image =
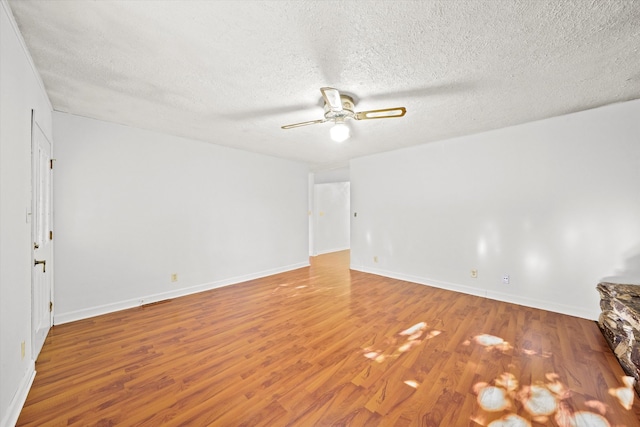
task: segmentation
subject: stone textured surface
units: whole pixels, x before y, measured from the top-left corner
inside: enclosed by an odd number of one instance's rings
[[[598,323],[607,341],[611,347],[626,373],[635,378],[635,389],[640,395],[640,285],[626,284],[619,284],[603,282],[597,285],[597,289],[601,297],[600,305],[602,310]]]
[[[508,126],[640,97],[640,75],[638,71],[640,2],[624,0],[592,1],[577,0],[473,1],[309,1],[73,1],[9,0],[10,6],[56,110],[307,162],[318,167],[341,164],[364,155]],[[329,123],[282,131],[281,125],[322,118],[319,87],[329,85],[356,96],[356,111],[403,106],[409,111],[403,119],[350,122],[353,137],[347,144],[337,145],[329,140]]]

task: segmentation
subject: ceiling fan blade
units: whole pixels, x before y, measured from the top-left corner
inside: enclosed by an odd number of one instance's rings
[[[323,123],[327,121],[324,119],[320,119],[318,120],[310,121],[293,124],[281,126],[282,129],[290,129],[309,125]]]
[[[361,112],[357,112],[354,117],[357,120],[375,119],[390,118],[403,117],[406,113],[406,107],[397,107],[393,108],[365,111]]]
[[[322,93],[324,99],[326,103],[329,107],[331,111],[336,112],[342,111],[343,109],[340,93],[337,89],[328,87],[324,87],[320,89]]]

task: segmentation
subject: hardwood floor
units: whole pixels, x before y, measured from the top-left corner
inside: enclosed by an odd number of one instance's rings
[[[487,426],[551,425],[556,426],[639,426],[640,406],[637,397],[622,381],[624,374],[594,322],[348,270],[348,251],[314,257],[311,267],[185,297],[54,327],[50,332],[36,365],[37,375],[17,425],[24,426],[91,425],[244,426]],[[628,396],[637,398],[629,406]]]

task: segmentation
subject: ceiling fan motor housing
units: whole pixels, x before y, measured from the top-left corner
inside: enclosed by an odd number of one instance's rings
[[[353,98],[347,95],[341,94],[340,93],[340,97],[342,105],[342,111],[332,111],[329,105],[325,101],[324,108],[324,115],[325,119],[330,120],[342,119],[349,118],[354,118],[354,103]]]

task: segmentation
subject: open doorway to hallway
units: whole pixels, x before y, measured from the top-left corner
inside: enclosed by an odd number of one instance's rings
[[[349,168],[318,172],[309,175],[309,253],[311,257],[322,254],[350,249],[350,193]]]

